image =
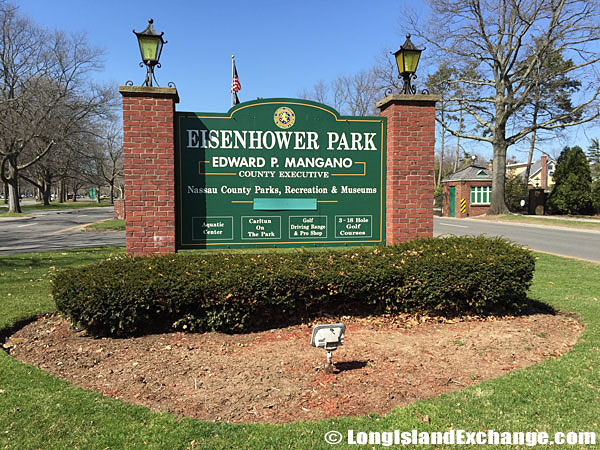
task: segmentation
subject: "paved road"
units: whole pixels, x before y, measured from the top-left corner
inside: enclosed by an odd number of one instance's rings
[[[97,208],[32,212],[28,215],[23,217],[3,217],[0,213],[0,254],[6,254],[28,252],[37,252],[60,249],[113,245],[124,246],[125,242],[125,232],[82,232],[82,225],[113,217],[113,208],[107,207]]]
[[[449,234],[458,235],[473,235],[502,236],[531,249],[572,257],[600,262],[600,232],[573,230],[557,227],[487,221],[479,219],[462,219],[439,217],[434,217],[434,236]]]
[[[28,216],[15,218],[0,217],[0,254],[6,254],[26,252],[37,252],[60,249],[112,245],[123,246],[125,242],[125,232],[83,232],[81,226],[103,219],[112,218],[113,208],[104,208],[35,212]],[[527,247],[535,250],[596,261],[600,262],[600,232],[571,230],[554,227],[496,222],[474,219],[462,219],[434,217],[434,236],[449,234],[460,235],[475,235],[502,236]]]

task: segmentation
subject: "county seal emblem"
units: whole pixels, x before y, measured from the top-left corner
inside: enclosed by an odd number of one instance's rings
[[[277,126],[282,129],[286,129],[290,128],[294,125],[295,121],[295,114],[291,108],[285,107],[280,107],[275,111],[274,116],[274,121]]]

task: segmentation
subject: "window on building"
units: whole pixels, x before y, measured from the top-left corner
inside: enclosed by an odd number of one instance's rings
[[[472,186],[471,189],[471,205],[489,205],[490,203],[491,190],[491,186]]]

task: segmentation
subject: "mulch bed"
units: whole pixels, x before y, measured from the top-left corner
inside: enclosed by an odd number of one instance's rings
[[[345,345],[333,353],[335,372],[329,375],[322,370],[326,357],[326,351],[309,346],[313,323],[247,334],[230,335],[218,333],[168,333],[126,339],[94,338],[73,329],[68,321],[57,315],[47,315],[17,331],[3,344],[12,356],[81,387],[151,409],[210,421],[279,423],[372,413],[384,414],[393,408],[469,386],[565,353],[574,345],[584,326],[569,315],[533,314],[519,317],[465,318],[450,320],[405,315],[374,318],[343,317],[322,319],[320,323],[344,322],[346,326]]]

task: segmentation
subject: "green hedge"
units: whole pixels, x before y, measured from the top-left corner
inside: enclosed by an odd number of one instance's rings
[[[534,260],[530,252],[500,239],[460,237],[423,240],[385,247],[336,250],[329,249],[310,251],[222,254],[183,254],[148,257],[118,257],[80,268],[71,268],[58,273],[53,280],[53,294],[58,310],[92,334],[121,336],[172,330],[241,332],[289,325],[318,314],[374,314],[400,312],[417,312],[451,315],[466,313],[486,313],[509,308],[524,301],[533,276]]]

